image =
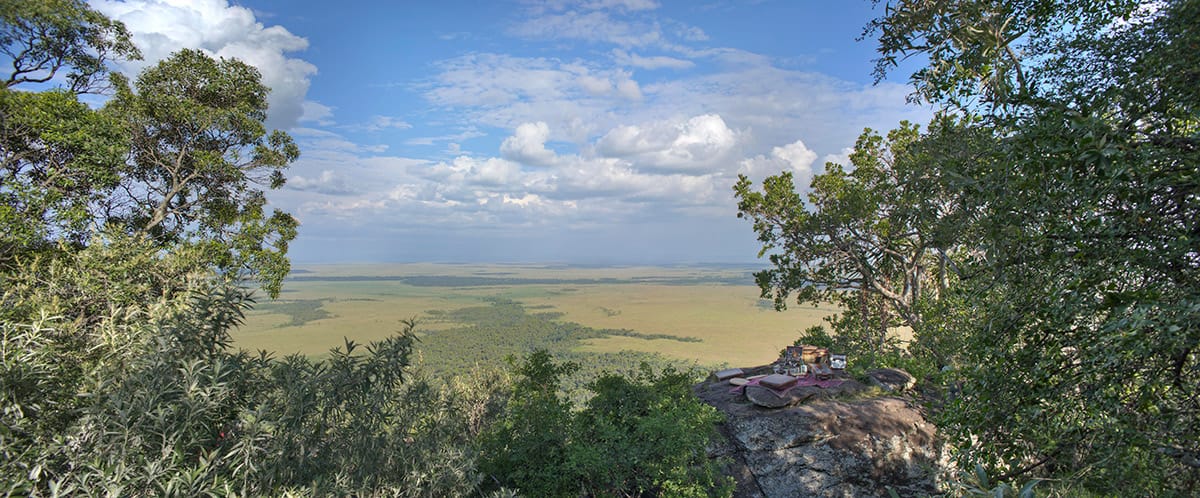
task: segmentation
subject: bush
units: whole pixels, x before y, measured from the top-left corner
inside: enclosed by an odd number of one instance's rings
[[[489,403],[487,393],[475,393],[469,398],[410,375],[409,364],[415,342],[412,322],[394,337],[363,347],[349,342],[319,362],[293,355],[282,359],[231,350],[229,333],[252,303],[247,289],[213,277],[182,279],[172,291],[154,279],[166,267],[162,256],[140,252],[133,240],[124,245],[97,244],[78,252],[36,262],[24,271],[6,277],[6,290],[0,353],[0,492],[8,495],[134,495],[173,496],[298,494],[303,495],[438,496],[473,494],[479,482],[472,439],[482,422],[475,406]],[[130,271],[104,274],[102,261],[124,260]]]
[[[573,412],[558,382],[575,365],[555,362],[545,350],[534,351],[516,371],[517,377],[509,404],[501,419],[483,436],[482,468],[489,484],[519,489],[529,496],[727,496],[732,493],[732,479],[718,475],[716,464],[707,458],[706,449],[721,418],[715,409],[698,401],[689,391],[695,375],[668,368],[656,374],[646,365],[634,376],[606,374],[587,385],[593,395],[579,412]]]
[[[407,321],[396,336],[364,346],[349,341],[320,361],[294,355],[281,358],[232,350],[230,333],[253,303],[249,291],[235,282],[187,270],[188,266],[136,239],[116,237],[84,248],[37,258],[3,277],[5,307],[0,312],[0,494],[13,495],[253,496],[257,495],[464,496],[487,492],[503,497],[518,489],[530,496],[598,495],[679,496],[728,495],[730,479],[719,477],[704,452],[718,415],[690,395],[691,374],[668,369],[655,374],[647,366],[634,376],[604,375],[589,385],[593,398],[578,413],[561,391],[561,377],[576,365],[555,362],[545,350],[533,353],[511,373],[481,370],[438,382],[411,371],[415,323]]]

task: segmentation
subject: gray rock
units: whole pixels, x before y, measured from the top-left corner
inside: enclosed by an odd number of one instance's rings
[[[891,486],[902,496],[935,494],[935,474],[939,465],[940,447],[935,438],[935,428],[925,420],[920,411],[903,399],[892,397],[861,399],[851,395],[867,389],[860,383],[848,379],[840,387],[824,390],[817,388],[802,401],[774,409],[757,406],[744,395],[732,391],[727,383],[706,382],[695,386],[696,396],[725,413],[726,420],[719,429],[725,439],[710,449],[710,455],[728,458],[726,472],[737,480],[736,497],[831,497],[888,496],[886,487]],[[763,372],[745,368],[747,375]]]
[[[916,384],[916,379],[908,373],[902,370],[890,368],[868,370],[867,375],[872,385],[875,385],[892,392],[903,392],[913,388]]]
[[[758,406],[772,408],[777,408],[799,404],[810,398],[819,394],[821,389],[813,386],[793,388],[781,394],[763,385],[747,385],[745,388],[745,397]]]

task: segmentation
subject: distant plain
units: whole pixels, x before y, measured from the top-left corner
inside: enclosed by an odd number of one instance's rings
[[[561,312],[557,321],[575,323],[595,329],[626,329],[644,335],[662,334],[699,340],[687,341],[620,335],[584,339],[572,348],[578,353],[646,352],[705,365],[749,366],[769,363],[807,327],[822,323],[822,318],[838,311],[833,305],[812,306],[790,303],[787,311],[777,312],[760,295],[751,275],[757,268],[747,265],[674,266],[670,267],[471,264],[366,264],[362,265],[297,265],[278,300],[259,295],[257,307],[248,313],[245,324],[234,334],[235,345],[246,349],[319,356],[348,339],[362,343],[387,337],[401,328],[400,320],[417,318],[420,333],[429,335],[461,325],[439,318],[440,312],[479,306],[491,298],[516,301],[532,312]]]

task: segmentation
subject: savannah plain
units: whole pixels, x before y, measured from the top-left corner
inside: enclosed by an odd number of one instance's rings
[[[556,323],[573,323],[597,330],[627,330],[632,334],[585,338],[570,347],[579,354],[628,352],[652,353],[705,366],[746,366],[770,363],[808,327],[823,323],[822,318],[838,311],[831,305],[789,304],[787,311],[775,311],[768,300],[761,300],[751,274],[758,269],[750,265],[648,267],[644,266],[584,266],[507,264],[364,264],[360,265],[297,265],[276,301],[262,296],[235,335],[236,346],[250,350],[268,350],[279,356],[294,353],[319,357],[348,339],[361,344],[389,336],[402,328],[401,320],[416,318],[418,333],[426,338],[465,325],[446,318],[455,310],[484,306],[497,299],[519,302],[529,313],[552,313]],[[475,358],[481,362],[495,359]]]

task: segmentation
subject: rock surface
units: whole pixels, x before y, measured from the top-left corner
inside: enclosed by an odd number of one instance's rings
[[[727,419],[720,429],[725,438],[709,452],[715,457],[728,457],[727,472],[737,479],[736,497],[831,497],[888,496],[887,487],[891,485],[901,496],[928,495],[936,492],[934,478],[940,454],[935,438],[935,428],[906,400],[894,397],[861,397],[867,387],[851,379],[836,388],[806,390],[804,398],[779,408],[764,408],[751,403],[742,392],[733,393],[729,383],[710,380],[694,387],[697,397],[724,412]]]
[[[890,368],[867,370],[867,375],[873,385],[880,387],[893,392],[903,392],[913,388],[916,384],[916,379],[910,374],[902,370]]]

